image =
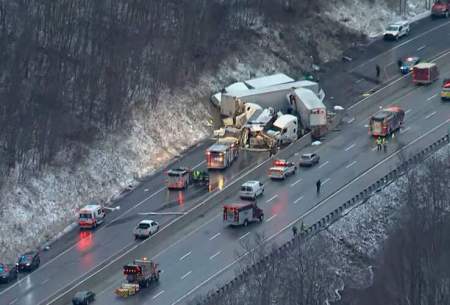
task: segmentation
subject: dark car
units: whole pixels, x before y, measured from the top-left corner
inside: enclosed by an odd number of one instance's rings
[[[318,163],[320,159],[320,157],[315,153],[305,153],[307,154],[302,154],[302,155],[300,159],[299,165],[303,167],[310,166],[312,166]]]
[[[37,251],[32,251],[24,254],[20,256],[17,263],[18,271],[31,271],[39,267],[40,263],[40,259],[39,254]]]
[[[400,72],[404,75],[405,75],[412,71],[414,66],[415,65],[419,63],[420,63],[420,58],[416,56],[410,56],[412,57],[407,57],[403,59],[400,59],[398,63],[399,65]]]
[[[13,280],[17,279],[18,274],[17,270],[17,266],[15,265],[10,266],[5,264],[0,263],[0,283],[7,283]]]
[[[95,299],[95,293],[91,291],[81,291],[76,293],[72,300],[73,305],[86,305],[92,303]]]

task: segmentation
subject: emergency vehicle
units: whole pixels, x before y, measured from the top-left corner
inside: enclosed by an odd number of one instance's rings
[[[430,84],[435,81],[439,78],[439,73],[437,65],[434,63],[419,63],[413,67],[412,75],[413,77],[413,82],[416,84]]]
[[[446,79],[444,79],[440,95],[442,100],[450,100],[450,78]]]
[[[403,124],[405,113],[401,108],[396,106],[393,106],[380,110],[370,118],[369,125],[369,134],[373,136],[380,136],[384,137],[390,134],[401,127]]]
[[[277,159],[279,160],[274,160],[272,166],[269,170],[268,175],[271,179],[282,179],[284,180],[287,176],[291,175],[295,175],[297,168],[297,166],[292,162],[290,162],[285,160]]]
[[[82,229],[92,229],[103,223],[104,220],[106,215],[104,210],[103,207],[97,204],[89,204],[82,208],[79,212],[79,227]]]
[[[211,146],[207,149],[206,153],[207,169],[224,169],[230,166],[232,163],[238,156],[239,149],[237,140],[233,138],[224,138],[219,141]]]
[[[262,222],[264,218],[264,214],[263,210],[256,206],[256,202],[252,202],[250,203],[240,203],[230,204],[224,205],[223,212],[223,219],[225,224],[232,226],[237,226],[242,225],[246,227],[251,222],[257,221]]]
[[[134,260],[132,264],[125,265],[123,268],[123,273],[126,279],[126,282],[122,283],[120,287],[115,290],[116,295],[123,297],[127,297],[138,293],[141,288],[148,288],[152,284],[159,281],[159,275],[160,271],[158,267],[159,265],[152,261],[146,258]]]
[[[167,185],[168,189],[185,189],[191,184],[202,185],[209,186],[209,175],[206,171],[202,171],[196,170],[193,171],[187,168],[179,168],[175,169],[171,169],[167,171]]]

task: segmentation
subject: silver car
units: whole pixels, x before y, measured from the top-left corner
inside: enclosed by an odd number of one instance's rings
[[[318,163],[319,163],[320,158],[318,154],[314,153],[307,153],[302,155],[300,159],[299,165],[303,167],[310,167]]]
[[[135,228],[133,234],[134,232],[135,239],[142,238],[147,238],[158,231],[159,229],[159,225],[156,221],[150,220],[142,220]]]

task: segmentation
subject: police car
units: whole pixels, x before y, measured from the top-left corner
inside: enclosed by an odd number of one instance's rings
[[[411,56],[399,60],[399,64],[400,72],[404,75],[405,75],[412,71],[414,66],[419,63],[420,63],[420,58],[416,56]]]

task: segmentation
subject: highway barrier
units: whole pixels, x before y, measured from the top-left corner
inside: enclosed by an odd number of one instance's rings
[[[135,258],[140,257],[151,257],[155,254],[150,251],[155,244],[162,244],[176,233],[189,225],[197,219],[202,217],[215,208],[222,208],[217,204],[222,202],[229,196],[238,192],[241,185],[248,180],[257,180],[261,177],[265,177],[269,165],[273,159],[271,158],[250,169],[242,174],[222,190],[215,191],[200,203],[191,209],[184,215],[177,218],[147,240],[127,250],[123,251],[115,257],[104,262],[86,275],[58,291],[41,304],[58,305],[63,305],[70,304],[72,297],[77,291],[88,290],[97,283],[102,281],[109,276],[121,273],[122,266],[128,263]],[[304,148],[310,145],[312,141],[311,135],[308,133],[276,154],[273,158],[287,158]]]
[[[450,143],[450,133],[447,128],[450,128],[450,119],[436,129],[439,133],[438,139],[426,146],[421,150],[412,155],[406,160],[377,180],[374,183],[370,184],[359,193],[350,199],[344,202],[338,207],[320,217],[318,221],[309,221],[306,219],[301,219],[302,223],[307,227],[298,235],[276,249],[256,263],[247,267],[237,276],[218,289],[212,291],[197,305],[203,305],[216,304],[215,300],[220,299],[227,293],[235,289],[239,289],[239,285],[246,280],[246,276],[252,272],[259,272],[268,260],[273,259],[297,246],[299,242],[321,231],[342,217],[348,209],[365,200],[374,194],[379,189],[386,186],[394,181],[400,176],[406,173],[412,166],[416,166],[419,162],[437,150]],[[328,198],[334,196],[332,193]],[[290,224],[292,225],[298,221],[296,221]]]

